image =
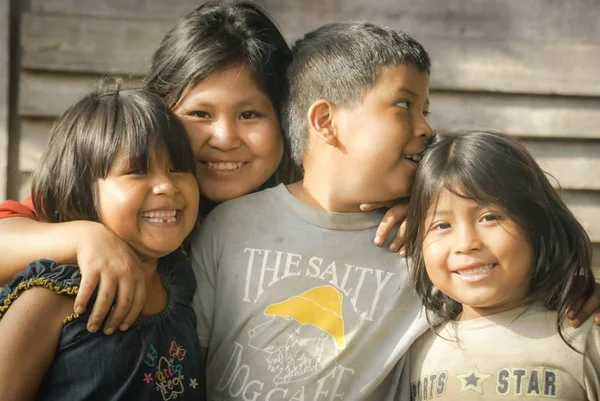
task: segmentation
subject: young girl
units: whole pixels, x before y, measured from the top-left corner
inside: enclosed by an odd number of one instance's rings
[[[598,400],[600,396],[600,329],[589,320],[576,330],[565,323],[567,310],[590,296],[595,285],[591,267],[591,245],[587,234],[562,201],[528,151],[515,139],[505,135],[479,132],[460,135],[439,135],[420,163],[408,211],[414,218],[407,223],[407,254],[412,257],[414,283],[426,309],[444,323],[421,337],[411,348],[411,391],[413,400],[447,399],[452,400],[516,400],[528,396],[540,399]]]
[[[113,336],[89,333],[86,329],[87,315],[72,314],[73,300],[81,280],[78,267],[42,259],[32,263],[15,277],[0,293],[0,389],[3,400],[201,400],[205,397],[204,363],[196,334],[195,315],[190,305],[195,289],[195,278],[188,263],[178,249],[195,225],[198,211],[199,193],[194,174],[194,158],[184,127],[160,98],[144,90],[121,90],[114,88],[89,94],[65,112],[54,125],[48,148],[33,179],[33,201],[40,220],[53,223],[93,221],[103,224],[131,247],[140,259],[147,296],[140,316],[129,331]]]
[[[196,172],[202,195],[200,219],[218,203],[283,182],[289,184],[301,176],[292,164],[279,121],[280,102],[285,88],[285,72],[291,57],[291,52],[283,36],[269,16],[253,3],[242,1],[209,1],[181,18],[165,36],[152,58],[152,64],[146,80],[148,89],[166,101],[184,124],[194,152]],[[16,202],[0,204],[0,217],[14,216],[0,221],[0,253],[4,254],[0,270],[0,283],[5,283],[32,260],[48,256],[60,263],[77,263],[82,272],[82,284],[75,303],[75,310],[82,313],[94,289],[98,286],[99,297],[89,318],[88,329],[96,332],[104,321],[103,331],[108,335],[118,328],[125,331],[139,313],[145,298],[145,289],[138,259],[129,246],[101,224],[81,221],[58,224],[49,224],[36,220],[33,211]],[[392,209],[384,218],[377,233],[376,243],[380,244],[390,231],[403,217],[403,205]],[[400,247],[400,237],[395,237],[390,244],[393,251]],[[116,294],[116,303],[108,319],[104,320]]]

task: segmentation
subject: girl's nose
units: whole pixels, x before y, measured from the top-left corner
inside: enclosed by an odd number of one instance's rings
[[[472,251],[481,249],[482,245],[479,238],[477,231],[474,227],[467,226],[463,226],[457,228],[455,235],[455,252],[464,254],[472,252]]]
[[[152,190],[154,195],[172,195],[178,192],[178,188],[169,177],[165,174],[159,174],[155,179],[153,183]]]
[[[234,149],[240,146],[241,142],[239,128],[234,120],[226,118],[222,118],[212,124],[212,132],[209,141],[208,140],[209,145],[222,151],[226,151]]]

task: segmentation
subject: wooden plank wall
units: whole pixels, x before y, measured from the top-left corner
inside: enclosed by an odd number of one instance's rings
[[[10,57],[10,6],[9,1],[1,1],[0,4],[0,199],[5,199],[7,195],[8,161],[8,155],[9,133],[8,127],[9,113],[9,101],[10,95],[9,91]]]
[[[543,167],[559,181],[566,201],[588,231],[594,243],[595,265],[600,267],[600,213],[600,49],[600,3],[596,0],[458,0],[433,4],[429,1],[397,0],[367,1],[363,0],[259,0],[259,4],[275,18],[290,43],[308,30],[329,22],[353,19],[370,20],[401,29],[414,36],[425,45],[433,59],[431,124],[438,129],[493,129],[521,137]],[[50,124],[69,104],[90,89],[98,76],[107,73],[140,76],[146,71],[148,60],[164,33],[178,17],[199,4],[196,0],[30,0],[22,19],[22,69],[19,112],[21,119],[20,167],[23,178],[21,197],[28,192],[27,175],[35,167],[44,148]]]

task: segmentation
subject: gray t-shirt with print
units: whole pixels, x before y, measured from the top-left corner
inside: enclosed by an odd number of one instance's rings
[[[198,317],[198,334],[203,347],[208,347],[207,369],[209,400],[376,400],[409,399],[409,383],[398,386],[398,377],[406,377],[404,356],[411,344],[427,327],[419,301],[412,289],[404,258],[373,245],[372,239],[383,215],[379,212],[361,213],[330,213],[313,209],[293,197],[284,185],[220,204],[204,221],[192,241],[192,260],[198,283],[193,305]]]

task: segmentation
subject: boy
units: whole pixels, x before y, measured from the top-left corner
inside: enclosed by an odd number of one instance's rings
[[[288,73],[290,88],[283,114],[294,159],[305,167],[304,180],[288,186],[280,186],[221,204],[208,216],[192,244],[192,258],[199,285],[193,305],[198,314],[198,332],[203,347],[208,347],[209,397],[214,400],[358,400],[409,399],[409,384],[397,386],[409,345],[428,327],[420,314],[420,304],[409,285],[405,260],[369,243],[382,216],[379,212],[360,213],[359,204],[408,196],[419,158],[431,129],[425,119],[428,110],[430,59],[422,46],[406,34],[369,23],[345,23],[325,26],[308,34],[294,46],[294,59]]]

